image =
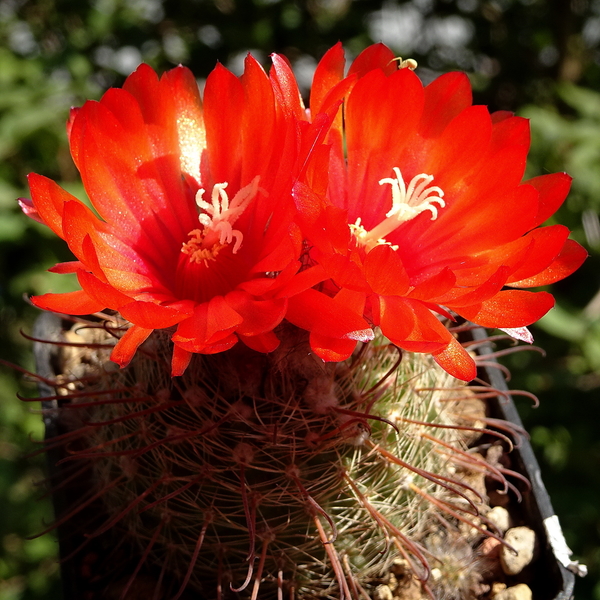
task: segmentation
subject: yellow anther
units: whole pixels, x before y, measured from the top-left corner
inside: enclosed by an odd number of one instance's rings
[[[205,201],[203,197],[205,190],[200,188],[196,195],[196,203],[201,210],[198,219],[203,229],[195,229],[189,232],[190,239],[182,245],[181,252],[190,255],[190,261],[198,263],[203,262],[208,267],[208,261],[214,260],[221,249],[226,245],[233,243],[232,253],[237,253],[242,245],[243,235],[241,231],[233,228],[234,224],[256,196],[259,190],[258,183],[260,176],[256,176],[251,183],[240,189],[230,201],[225,189],[229,186],[227,182],[214,184],[210,202]]]

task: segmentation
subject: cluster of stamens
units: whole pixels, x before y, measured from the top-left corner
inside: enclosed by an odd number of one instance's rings
[[[443,199],[444,193],[440,187],[430,185],[435,177],[431,175],[423,174],[415,175],[407,187],[399,167],[393,167],[396,178],[384,178],[379,181],[379,185],[388,184],[392,185],[392,207],[386,214],[386,218],[368,232],[361,223],[360,216],[354,224],[350,224],[350,228],[359,243],[369,250],[378,245],[383,244],[392,245],[384,238],[394,231],[403,223],[413,219],[423,212],[430,211],[432,215],[431,220],[435,220],[438,216],[438,208],[444,208],[446,203]],[[398,249],[397,245],[391,248]]]
[[[208,267],[208,261],[214,261],[219,252],[227,245],[233,243],[232,253],[236,254],[242,245],[243,235],[239,229],[233,229],[233,225],[256,196],[259,190],[258,183],[260,176],[256,176],[251,183],[240,189],[230,202],[226,190],[228,182],[218,183],[213,186],[210,203],[203,199],[205,189],[198,190],[196,197],[196,203],[201,211],[198,218],[204,229],[195,229],[189,232],[190,239],[182,245],[181,252],[189,255],[191,262],[203,263]]]

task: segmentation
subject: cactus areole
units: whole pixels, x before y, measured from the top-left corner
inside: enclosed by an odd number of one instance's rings
[[[240,78],[219,64],[208,77],[202,99],[191,71],[179,66],[160,77],[142,64],[122,86],[70,113],[68,132],[71,152],[94,210],[42,175],[30,175],[31,200],[21,199],[22,209],[64,239],[77,260],[52,267],[53,273],[76,273],[80,290],[33,297],[35,306],[67,316],[50,384],[56,392],[48,401],[66,431],[46,444],[64,449],[63,462],[91,480],[87,496],[57,519],[57,527],[99,500],[105,519],[86,528],[86,541],[112,532],[140,550],[130,576],[104,596],[125,599],[142,592],[142,570],[156,573],[149,597],[177,599],[194,592],[204,598],[314,599],[402,598],[402,586],[433,598],[468,598],[482,588],[485,569],[478,549],[483,538],[505,543],[485,516],[489,508],[485,477],[505,492],[517,489],[485,449],[509,446],[516,431],[490,428],[483,401],[491,388],[465,384],[476,377],[476,360],[457,336],[465,319],[531,342],[527,327],[554,306],[551,294],[523,289],[549,284],[571,274],[587,256],[562,225],[542,226],[566,198],[571,179],[563,172],[522,181],[530,138],[527,120],[473,105],[467,76],[451,72],[423,87],[412,61],[398,61],[382,43],[366,48],[345,72],[344,52],[338,43],[318,63],[307,109],[287,60],[275,54],[268,74],[251,55]],[[463,575],[443,575],[450,547]]]

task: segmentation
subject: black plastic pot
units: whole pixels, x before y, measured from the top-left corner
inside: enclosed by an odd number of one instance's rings
[[[528,569],[528,582],[533,591],[534,600],[572,600],[576,573],[583,575],[585,568],[570,560],[570,554],[541,477],[540,469],[528,439],[522,439],[520,444],[510,454],[511,468],[525,476],[531,483],[531,489],[523,489],[523,502],[517,507],[511,506],[511,515],[518,514],[521,525],[525,524],[536,532],[539,544],[540,555]],[[113,540],[106,534],[87,540],[82,525],[92,522],[102,514],[101,502],[93,502],[58,527],[64,600],[109,599],[104,591],[99,597],[100,590],[105,588],[107,577],[112,580],[115,600],[119,597],[119,585],[124,585],[135,568],[139,555],[139,549],[129,546],[125,540]],[[57,520],[77,509],[79,500],[92,485],[83,475],[57,490],[52,496]],[[44,312],[38,319],[34,329],[34,338],[59,342],[65,324],[60,316]],[[506,420],[522,429],[522,423],[515,406],[509,394],[502,394],[488,400],[490,416]],[[35,342],[34,349],[38,375],[51,380],[56,376],[55,364],[57,346]],[[68,432],[68,425],[59,416],[59,400],[44,400],[46,436],[47,441]],[[68,468],[73,469],[73,463],[60,463],[66,457],[63,446],[47,451],[49,474],[56,484],[68,476]],[[495,388],[503,392],[509,392],[500,369],[486,368],[481,375]],[[487,333],[481,328],[471,331],[473,340],[482,342],[477,349],[481,355],[492,354],[493,348],[485,342]],[[137,577],[143,582],[147,578],[149,592],[144,596],[139,593],[128,597],[150,600],[155,574],[143,569]],[[54,395],[54,390],[40,380],[39,387],[40,396],[48,398]],[[192,597],[184,594],[180,600]],[[85,549],[77,551],[82,544]]]
[[[558,518],[554,512],[549,495],[543,483],[540,468],[531,445],[527,439],[523,439],[518,447],[511,452],[512,468],[528,478],[532,489],[524,492],[521,511],[527,523],[537,534],[541,554],[535,564],[536,572],[534,576],[535,581],[543,590],[544,597],[556,600],[569,600],[574,599],[575,574],[584,576],[587,568],[570,559],[571,552],[566,543]],[[497,395],[487,401],[491,415],[509,422],[522,429],[523,425],[511,395]],[[485,371],[486,378],[493,387],[504,392],[510,391],[500,369],[487,367]],[[479,327],[471,332],[475,341],[484,341],[488,335],[485,329]],[[483,356],[494,353],[490,343],[483,343],[478,349],[479,354]],[[538,599],[534,592],[534,600]]]

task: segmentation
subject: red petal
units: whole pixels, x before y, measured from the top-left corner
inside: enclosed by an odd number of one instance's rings
[[[399,296],[405,295],[409,289],[410,281],[403,264],[398,254],[387,245],[381,244],[372,249],[367,255],[364,262],[365,276],[374,293],[381,295],[388,296],[396,295]]]
[[[156,115],[144,115],[138,101],[128,91],[112,89],[107,92],[100,103],[88,102],[82,108],[73,125],[71,144],[87,192],[99,214],[122,238],[136,243],[136,247],[140,249],[140,239],[149,238],[143,250],[160,265],[169,251],[177,253],[188,232],[197,225],[197,215],[193,200],[184,186],[181,174],[179,156],[180,152],[174,118],[169,125],[145,122],[145,118],[159,119]],[[164,107],[172,114],[172,108],[157,100],[159,115]]]
[[[324,253],[321,255],[317,254],[318,260],[321,263],[327,274],[338,286],[364,292],[369,291],[369,287],[366,281],[364,273],[364,269],[362,269],[349,257],[338,254],[330,254]]]
[[[182,172],[192,176],[200,188],[201,186],[200,164],[202,153],[207,145],[202,112],[202,105],[197,82],[189,69],[180,66],[163,74],[160,81],[160,85],[163,95],[167,95],[172,99],[180,150],[180,164]]]
[[[323,360],[327,362],[337,362],[345,360],[350,357],[357,345],[357,341],[353,339],[341,339],[319,334],[314,332],[310,334],[310,345],[313,351]],[[361,292],[356,292],[343,288],[336,294],[334,300],[348,308],[353,312],[357,314],[363,314],[365,309],[366,294]]]
[[[282,287],[277,294],[279,298],[294,296],[320,283],[326,279],[327,275],[321,265],[316,265],[316,266],[308,268],[294,276],[289,283]]]
[[[189,364],[193,355],[193,353],[186,350],[177,345],[174,345],[172,358],[171,369],[171,376],[174,377],[183,375]]]
[[[312,244],[327,252],[335,251],[341,254],[347,253],[351,237],[346,211],[335,206],[327,205],[325,198],[315,193],[309,186],[298,183],[294,186],[293,195],[296,207],[298,211],[297,219],[304,235]]]
[[[396,344],[400,345],[399,341],[407,339],[415,327],[415,316],[409,305],[405,299],[397,297],[385,297],[380,299],[378,315],[376,321],[385,335]]]
[[[156,96],[158,96],[159,78],[155,71],[148,65],[143,63],[138,66],[137,69],[128,76],[122,88],[132,95],[141,106],[147,122],[160,122],[161,117],[160,113],[160,109],[156,101]],[[154,102],[150,99],[154,97]]]
[[[181,172],[200,186],[200,158],[207,144],[202,119],[201,102],[197,83],[188,68],[180,66],[167,72],[160,78],[146,65],[140,65],[137,70],[128,77],[123,87],[133,98],[133,104],[124,96],[114,95],[109,91],[101,100],[120,121],[123,127],[130,130],[130,139],[136,139],[137,148],[133,153],[143,162],[139,172],[147,179],[157,181],[175,197],[181,190]],[[188,218],[196,216],[180,205],[177,216],[181,219],[183,210]],[[174,226],[177,231],[177,223],[169,223]],[[165,222],[170,215],[165,215]]]
[[[435,183],[441,187],[450,200],[452,190],[456,188],[464,192],[465,180],[472,184],[470,180],[481,167],[482,161],[486,158],[492,138],[492,126],[490,117],[486,108],[482,106],[469,106],[453,118],[447,125],[436,140],[430,144],[427,153],[423,155],[420,165],[421,171],[416,171],[435,174]],[[458,200],[463,200],[459,194],[452,204],[458,204]],[[450,211],[441,210],[440,219]],[[430,119],[439,119],[437,115],[430,115]],[[487,207],[487,201],[483,205]]]
[[[348,75],[356,74],[360,77],[362,77],[372,70],[381,69],[386,75],[390,75],[398,70],[398,65],[394,58],[394,54],[388,47],[381,43],[377,43],[370,46],[363,50],[353,62],[349,70]]]
[[[415,352],[438,352],[446,346],[451,335],[439,320],[431,312],[427,307],[417,301],[396,297],[381,297],[381,308],[380,326],[383,333],[395,344],[404,349]]]
[[[461,308],[457,312],[467,319],[483,327],[498,328],[516,328],[530,325],[546,314],[554,305],[554,300],[551,294],[544,292],[531,292],[519,290],[500,291],[496,296],[479,304]]]
[[[271,54],[273,66],[270,72],[270,76],[277,99],[283,108],[287,117],[294,117],[300,121],[306,120],[306,115],[305,110],[296,80],[287,60],[283,57],[277,54]]]
[[[92,272],[95,276],[103,282],[107,284],[107,279],[104,273],[102,266],[100,262],[90,235],[85,235],[81,245],[81,256],[82,262],[87,270]]]
[[[420,302],[427,308],[431,311],[451,321],[455,322],[456,318],[449,312],[443,308],[438,304],[421,300]]]
[[[78,291],[56,294],[45,294],[41,296],[35,296],[31,298],[32,303],[36,306],[43,309],[64,314],[82,315],[95,313],[104,309],[105,305],[99,303],[88,295],[83,289]]]
[[[233,347],[238,341],[237,335],[230,333],[224,333],[222,338],[215,338],[212,342],[203,344],[199,339],[195,338],[184,340],[175,339],[175,336],[172,338],[176,346],[182,350],[190,353],[213,354],[223,352]]]
[[[225,337],[217,339],[204,347],[201,351],[204,354],[215,354],[223,352],[233,347],[238,341],[238,337],[234,334],[230,334]]]
[[[98,228],[103,228],[103,223],[97,219],[90,209],[85,206],[78,201],[70,201],[65,203],[63,211],[63,218],[64,238],[67,242],[71,251],[85,264],[85,253],[83,249],[83,240],[91,234],[96,233]]]
[[[269,331],[261,334],[252,336],[240,335],[240,340],[248,347],[259,352],[268,353],[272,352],[279,346],[280,342],[276,335],[273,332]]]
[[[206,337],[207,343],[213,343],[213,340],[220,340],[223,336],[224,332],[228,332],[233,330],[243,322],[242,316],[232,309],[223,297],[218,296],[211,299],[207,304],[206,318],[205,322],[206,326]],[[204,312],[201,309],[200,313]]]
[[[68,262],[58,263],[49,269],[47,271],[58,274],[70,274],[75,273],[86,268],[80,261],[70,261]]]
[[[505,120],[514,116],[514,113],[510,111],[500,110],[492,113],[491,114],[492,121],[494,124],[499,123]]]
[[[455,117],[472,104],[472,95],[470,82],[465,73],[453,72],[441,76],[425,87],[425,106],[420,130],[423,137],[437,137]]]
[[[273,330],[276,326],[280,324],[285,315],[287,304],[287,299],[283,298],[275,300],[269,300],[263,301],[254,299],[249,293],[241,291],[233,291],[225,296],[225,300],[232,309],[244,319],[238,326],[236,330],[238,334],[248,336],[255,336],[266,333]]]
[[[334,296],[335,301],[341,303],[354,312],[361,315],[364,313],[367,295],[361,291],[355,291],[343,288]]]
[[[283,271],[289,268],[289,263],[296,263],[300,255],[300,246],[294,236],[294,232],[286,232],[282,235],[269,233],[270,240],[262,240],[261,248],[262,252],[262,258],[252,267],[252,273],[258,273]]]
[[[438,273],[421,282],[410,292],[409,296],[415,299],[424,301],[439,297],[447,293],[456,283],[456,276],[447,266]]]
[[[561,251],[564,246],[569,234],[569,230],[565,227],[560,225],[534,229],[521,240],[529,240],[529,246],[523,256],[521,265],[513,271],[507,281],[508,286],[511,282],[530,278],[544,270],[554,261]]]
[[[262,174],[260,186],[269,186],[271,182],[267,181],[268,173],[276,170],[269,168],[269,158],[275,154],[280,154],[276,157],[280,162],[285,158],[278,152],[275,127],[276,123],[276,114],[273,89],[269,79],[262,67],[252,56],[248,55],[245,60],[245,69],[241,79],[244,93],[243,114],[243,119],[239,133],[242,137],[241,154],[241,182],[251,181],[257,174]]]
[[[193,316],[179,323],[177,330],[172,339],[183,348],[195,352],[204,352],[207,346],[214,344],[228,338],[227,346],[231,340],[231,334],[243,320],[241,316],[230,307],[222,296],[216,296],[209,301],[196,306]]]
[[[152,290],[154,298],[158,298],[160,295],[167,296],[163,300],[172,300],[173,296],[153,275],[154,274],[147,275],[128,270],[129,265],[125,264],[122,269],[113,268],[104,266],[104,271],[110,284],[117,289],[131,295],[138,293],[142,290]],[[105,266],[108,261],[105,257],[101,257],[100,260]]]
[[[539,193],[539,202],[537,215],[532,227],[538,226],[544,222],[557,211],[564,201],[570,189],[572,178],[565,173],[556,173],[536,177],[525,182],[534,187]]]
[[[313,119],[317,114],[328,110],[348,93],[358,79],[358,74],[356,70],[344,78],[344,70],[345,64],[344,51],[340,41],[330,49],[322,58],[316,68],[311,89],[310,102],[310,108]],[[334,128],[341,133],[342,129],[342,115],[340,110],[336,117]],[[396,65],[392,65],[393,69],[396,70]]]
[[[101,281],[92,274],[86,271],[80,270],[77,274],[79,283],[86,293],[95,301],[102,304],[103,308],[108,308],[116,310],[120,309],[123,305],[131,302],[132,298],[120,292],[113,287]]]
[[[63,226],[63,208],[66,203],[71,201],[75,202],[79,202],[76,198],[64,190],[53,181],[45,177],[33,173],[28,176],[28,180],[32,197],[32,202],[39,216],[45,224],[49,227],[60,237],[64,239]]]
[[[72,251],[78,255],[87,270],[92,271],[101,281],[109,281],[114,286],[123,291],[135,292],[141,289],[147,289],[164,290],[160,282],[143,274],[139,273],[139,269],[148,269],[149,265],[129,247],[108,231],[106,224],[98,220],[89,209],[76,201],[67,201],[63,207],[64,235]]]
[[[242,158],[241,135],[243,123],[244,107],[244,91],[240,80],[219,63],[207,78],[204,94],[204,115],[207,139],[209,162],[213,179],[212,184],[223,182],[228,182],[231,189],[240,189],[243,185],[240,179]]]
[[[558,225],[548,227],[538,228],[521,237],[499,247],[492,247],[479,253],[470,260],[463,259],[463,265],[455,269],[459,284],[467,286],[477,285],[490,269],[499,264],[510,266],[512,270],[511,274],[507,281],[507,285],[513,285],[514,282],[523,278],[528,278],[545,269],[556,257],[565,242],[568,232],[565,227]]]
[[[188,318],[190,313],[181,311],[168,307],[159,305],[151,302],[135,301],[119,307],[119,311],[124,318],[141,327],[149,329],[161,329],[170,327]]]
[[[151,329],[145,329],[136,325],[132,325],[125,333],[117,343],[111,354],[111,360],[116,363],[121,367],[127,366],[133,357],[138,348],[149,336],[153,330]]]
[[[351,356],[358,343],[354,340],[333,338],[313,333],[310,333],[310,345],[315,354],[323,360],[327,362],[339,362],[345,360]]]
[[[497,121],[491,116],[493,125],[492,132],[492,141],[490,149],[490,156],[500,156],[503,152],[510,151],[510,158],[507,159],[511,163],[509,168],[504,170],[509,177],[514,178],[514,185],[521,183],[526,164],[527,155],[530,145],[530,128],[529,121],[524,118],[515,116]]]
[[[339,42],[328,50],[319,62],[315,71],[310,96],[310,108],[313,116],[320,112],[323,101],[330,90],[343,79],[345,62],[344,51],[341,42]]]
[[[434,360],[447,372],[451,375],[459,379],[466,381],[471,381],[476,377],[477,371],[476,365],[474,360],[458,341],[453,336],[444,350],[433,355]]]
[[[364,319],[350,309],[346,308],[341,302],[313,289],[309,289],[289,299],[288,310],[286,314],[287,320],[299,327],[306,330],[323,336],[361,341],[368,341],[373,339],[373,332]]]
[[[68,138],[70,138],[72,126],[75,119],[80,109],[79,107],[71,107],[70,109],[68,118],[66,124],[66,129]]]
[[[437,303],[446,305],[457,311],[460,307],[472,305],[488,299],[494,296],[502,289],[506,282],[508,275],[510,272],[510,268],[506,266],[501,266],[487,281],[474,289],[470,289],[455,288],[451,290],[447,294],[434,299]]]
[[[588,256],[587,251],[575,241],[571,240],[566,240],[565,245],[555,260],[544,270],[532,277],[508,283],[511,287],[531,287],[547,285],[563,279],[578,269]]]
[[[147,267],[129,248],[113,237],[111,233],[106,231],[107,227],[104,223],[98,220],[88,208],[78,202],[67,202],[64,207],[63,216],[65,238],[74,254],[102,281],[109,281],[115,287],[119,287],[124,291],[131,290],[135,291],[148,288],[161,289],[160,283],[136,272],[140,268]],[[124,278],[123,285],[119,285],[119,280]]]
[[[421,162],[415,166],[416,172],[435,173],[435,183],[445,191],[446,207],[440,210],[438,218],[433,221],[425,213],[399,227],[387,240],[400,246],[398,251],[409,273],[420,270],[434,262],[439,268],[447,265],[454,270],[464,263],[467,256],[513,240],[530,230],[537,208],[537,192],[530,186],[513,187],[505,183],[512,168],[509,159],[517,150],[509,148],[506,155],[489,157],[488,153],[492,139],[492,130],[489,115],[480,107],[470,107],[454,119],[437,140],[423,145]],[[486,236],[480,234],[485,228]],[[496,161],[501,159],[500,166]]]
[[[312,148],[303,143],[302,149],[305,162],[299,174],[302,180],[306,182],[314,192],[324,198],[328,189],[330,174],[328,169],[323,166],[330,164],[331,144],[321,145],[326,137],[331,138],[331,122],[330,115],[317,114],[316,121],[312,123],[318,126],[315,130],[318,135],[313,135],[309,136],[313,143]]]
[[[298,158],[298,173],[297,177],[303,180],[310,180],[313,186],[318,183],[316,188],[313,187],[317,193],[325,193],[327,188],[327,177],[322,165],[327,165],[329,161],[329,148],[322,145],[329,132],[339,105],[337,104],[327,113],[320,113],[315,116],[310,126],[302,128],[301,144],[299,149]]]

